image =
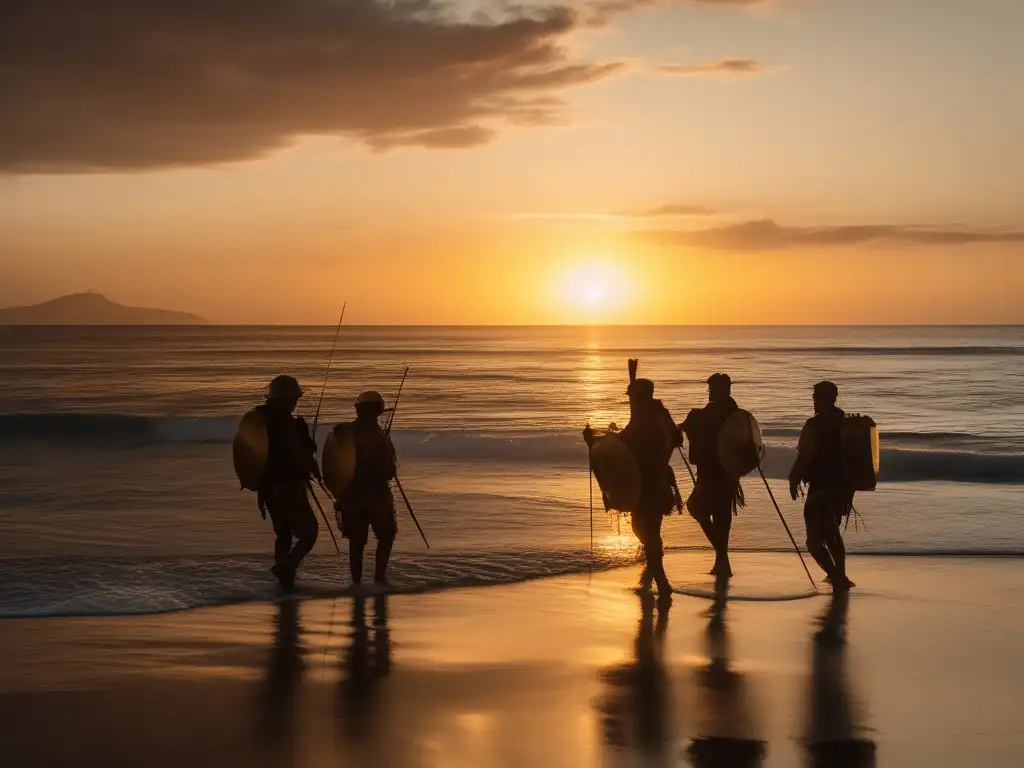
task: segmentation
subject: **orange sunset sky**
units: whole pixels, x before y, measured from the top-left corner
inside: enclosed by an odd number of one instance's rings
[[[210,0],[206,2],[38,0],[0,3],[0,306],[31,303],[92,288],[122,303],[186,310],[220,322],[334,323],[343,299],[355,323],[1024,323],[1024,4],[1018,0],[609,0],[525,5],[433,0]]]

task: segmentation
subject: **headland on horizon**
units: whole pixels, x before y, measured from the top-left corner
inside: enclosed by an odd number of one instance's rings
[[[34,305],[0,308],[0,325],[203,325],[209,322],[196,314],[170,310],[126,306],[112,301],[100,293],[87,292],[67,295]]]

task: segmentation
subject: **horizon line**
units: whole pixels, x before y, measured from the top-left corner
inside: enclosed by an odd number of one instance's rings
[[[587,328],[1024,328],[1024,322],[1016,323],[346,323],[341,327],[354,328],[562,328],[568,329]],[[179,329],[214,328],[333,328],[338,326],[336,322],[305,323],[233,322],[208,321],[203,323],[175,324],[144,323],[140,324],[95,324],[83,323],[61,324],[54,323],[32,324],[17,323],[0,325],[0,329],[23,328],[169,328]]]

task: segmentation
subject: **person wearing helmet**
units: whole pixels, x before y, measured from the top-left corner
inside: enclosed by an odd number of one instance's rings
[[[719,436],[726,419],[739,408],[731,393],[731,379],[726,373],[715,373],[707,379],[708,402],[703,408],[691,410],[679,429],[690,442],[690,458],[697,468],[695,486],[686,503],[690,515],[696,520],[715,551],[715,561],[710,574],[727,579],[732,576],[728,550],[732,519],[738,507],[744,507],[743,492],[738,479],[730,475],[722,465],[718,451]]]
[[[801,482],[808,482],[808,491],[804,509],[808,551],[826,574],[835,591],[847,590],[854,585],[845,574],[845,547],[839,526],[843,516],[849,514],[854,496],[844,483],[842,463],[842,442],[841,431],[845,412],[836,406],[839,388],[831,381],[821,381],[813,387],[812,401],[815,415],[804,424],[799,440],[797,458],[789,475],[790,493],[793,500],[797,499]]]
[[[350,568],[353,584],[358,585],[362,580],[363,553],[371,528],[377,540],[374,580],[378,585],[388,586],[386,571],[397,532],[397,516],[390,483],[397,475],[397,462],[394,447],[377,420],[385,411],[385,401],[378,392],[368,391],[359,395],[355,402],[356,418],[351,424],[356,454],[356,467],[353,480],[335,505],[342,536],[349,538]]]
[[[316,461],[316,446],[305,420],[293,414],[303,393],[298,381],[293,376],[281,375],[272,380],[267,391],[265,404],[261,406],[266,424],[268,447],[267,461],[258,495],[258,504],[264,520],[269,512],[276,538],[272,571],[285,591],[292,591],[299,564],[312,549],[318,537],[318,523],[306,492],[310,476],[320,478],[320,471]]]
[[[671,602],[671,586],[667,578],[663,561],[664,552],[661,529],[664,516],[670,515],[678,497],[674,474],[669,463],[676,444],[676,430],[670,414],[661,401],[654,398],[654,382],[641,378],[632,380],[627,389],[630,409],[630,421],[618,436],[636,460],[641,476],[641,498],[636,510],[631,515],[632,528],[643,547],[645,563],[637,590],[644,594],[650,594],[652,581],[657,584],[659,601]],[[583,432],[584,441],[591,447],[596,437],[589,425]],[[635,361],[630,361],[630,372],[635,374]]]

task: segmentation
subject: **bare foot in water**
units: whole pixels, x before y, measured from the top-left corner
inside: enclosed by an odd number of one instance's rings
[[[290,593],[294,591],[295,587],[295,573],[284,566],[276,565],[271,568],[272,573],[278,580],[282,591],[286,593]]]
[[[842,581],[833,584],[833,591],[848,591],[857,585],[848,578],[843,577]]]

